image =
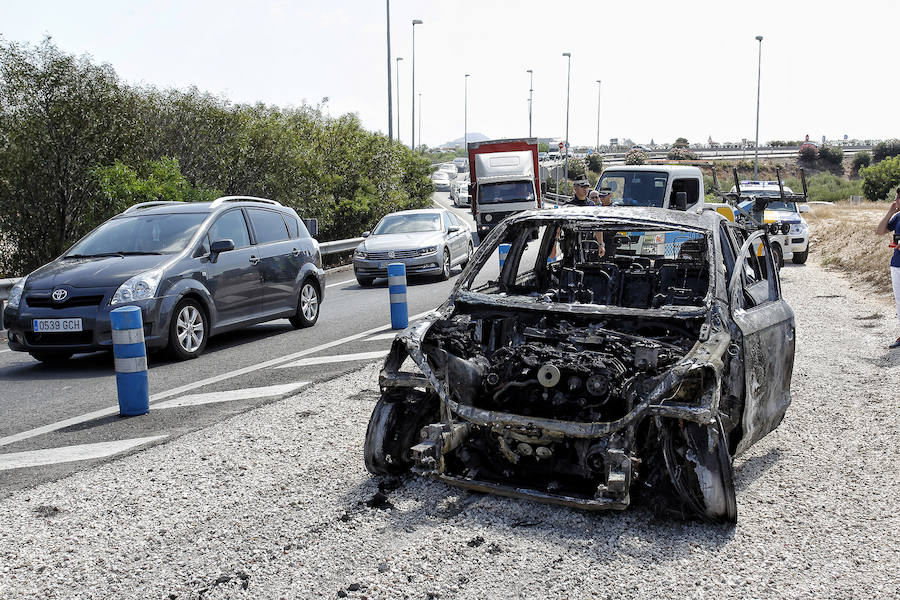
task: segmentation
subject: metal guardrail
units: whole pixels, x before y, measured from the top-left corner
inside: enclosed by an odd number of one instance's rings
[[[361,237],[349,239],[326,242],[322,242],[319,244],[320,250],[323,256],[345,252],[354,250],[365,238]]]

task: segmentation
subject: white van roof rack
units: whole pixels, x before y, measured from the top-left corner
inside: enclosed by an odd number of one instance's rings
[[[221,197],[215,200],[211,203],[210,208],[215,208],[225,203],[232,202],[255,202],[273,205],[276,206],[282,206],[282,204],[273,200],[263,198],[246,196],[228,196],[224,197]]]
[[[170,205],[176,204],[180,205],[185,203],[181,201],[151,201],[136,204],[131,206],[126,209],[125,213],[133,212],[141,209],[153,207],[157,206]]]

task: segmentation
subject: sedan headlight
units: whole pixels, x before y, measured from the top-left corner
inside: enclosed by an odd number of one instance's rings
[[[418,250],[419,255],[426,255],[434,253],[437,251],[437,246],[432,246],[430,247],[422,248]]]
[[[12,309],[18,308],[24,288],[26,277],[23,277],[15,284],[11,288],[7,301],[7,305]]]
[[[354,251],[354,257],[357,258],[361,259],[365,259],[368,257],[367,256],[366,252],[358,248]]]
[[[135,276],[129,279],[118,288],[110,302],[113,305],[143,300],[153,298],[156,294],[162,275],[162,270],[152,270]]]

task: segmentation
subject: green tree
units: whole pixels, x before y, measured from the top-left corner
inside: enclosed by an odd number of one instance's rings
[[[98,188],[92,173],[96,164],[110,164],[119,159],[129,162],[139,151],[140,129],[137,118],[138,99],[132,91],[122,86],[115,73],[108,65],[93,65],[87,57],[77,58],[60,52],[47,38],[37,47],[0,43],[0,233],[10,249],[3,253],[1,268],[8,274],[26,273],[61,252],[95,225],[96,212],[90,206]]]
[[[161,160],[145,162],[139,169],[135,169],[117,160],[113,165],[96,167],[93,172],[100,190],[91,205],[91,210],[96,212],[95,220],[99,221],[111,214],[116,214],[139,202],[162,201],[180,201],[185,202],[210,201],[223,194],[219,191],[191,186],[181,173],[177,159],[165,156]]]
[[[683,137],[678,137],[680,138],[677,138],[673,145],[674,148],[688,148],[689,144],[687,139]]]
[[[859,171],[862,178],[862,188],[865,195],[869,200],[875,201],[888,198],[893,188],[900,186],[900,156],[896,156],[888,158],[873,166],[863,168]]]
[[[855,154],[852,162],[851,175],[857,176],[862,168],[870,166],[871,162],[871,156],[869,152],[865,151],[862,151]]]
[[[875,163],[877,163],[887,158],[900,155],[900,140],[896,139],[892,139],[877,143],[873,148],[872,158]]]
[[[824,145],[819,148],[818,156],[820,160],[828,165],[835,166],[841,165],[843,160],[843,149],[837,146],[828,145]]]
[[[592,153],[588,158],[588,166],[589,170],[595,173],[601,173],[603,168],[603,161],[602,156],[598,153]]]

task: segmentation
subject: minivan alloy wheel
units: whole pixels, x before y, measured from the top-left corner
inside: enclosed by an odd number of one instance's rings
[[[315,320],[318,313],[319,303],[318,295],[316,291],[310,283],[305,283],[301,291],[301,309],[305,318],[311,321]]]
[[[203,319],[199,310],[194,305],[185,305],[178,314],[176,326],[176,333],[177,339],[182,349],[189,353],[193,353],[201,346],[205,333]]]
[[[301,285],[296,313],[288,319],[295,328],[311,327],[315,324],[319,315],[319,311],[321,299],[319,289],[312,279],[308,279]]]

